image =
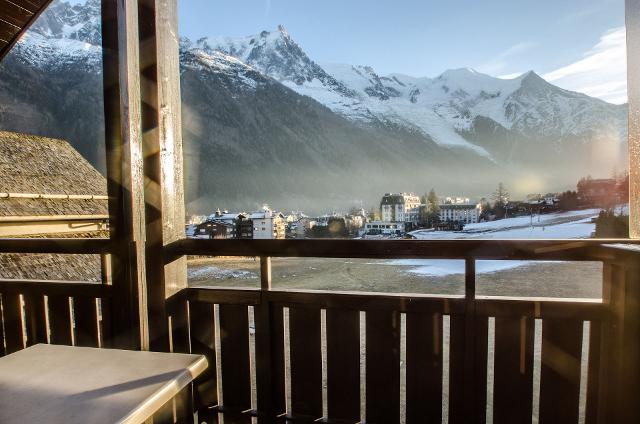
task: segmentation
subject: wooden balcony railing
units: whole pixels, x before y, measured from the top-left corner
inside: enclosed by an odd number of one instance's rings
[[[195,410],[199,422],[250,423],[254,417],[260,422],[365,422],[369,423],[424,422],[485,423],[488,415],[494,423],[540,422],[553,423],[636,423],[640,418],[640,406],[635,398],[640,388],[640,254],[635,245],[613,245],[611,241],[356,241],[352,240],[254,241],[182,240],[165,247],[166,262],[187,254],[261,257],[261,285],[260,289],[209,288],[188,287],[166,300],[173,349],[205,354],[211,366],[182,398],[183,411],[166,415],[178,422],[191,422]],[[466,264],[464,296],[288,290],[272,288],[270,256],[463,259]],[[8,352],[35,340],[62,343],[103,343],[88,328],[108,339],[111,286],[98,284],[0,281],[4,345]],[[482,259],[599,261],[604,264],[602,299],[575,299],[486,297],[476,295],[475,263]],[[104,242],[48,241],[43,243],[0,240],[0,252],[15,251],[23,252],[106,253],[111,247]],[[540,348],[539,383],[534,376],[534,357]],[[535,347],[535,328],[541,329],[541,346]],[[102,306],[102,315],[98,313],[96,298]],[[493,356],[493,368],[488,367],[488,357]],[[99,319],[107,325],[99,331]]]
[[[275,420],[379,423],[416,422],[485,423],[487,415],[487,378],[490,373],[494,384],[489,415],[494,423],[532,422],[532,416],[545,423],[578,423],[582,415],[586,423],[633,422],[640,416],[637,403],[629,397],[628,387],[640,388],[638,313],[640,295],[637,253],[630,247],[612,246],[600,241],[339,241],[243,241],[183,240],[168,247],[168,260],[183,254],[238,256],[261,256],[261,289],[188,288],[170,300],[172,305],[189,305],[191,351],[207,355],[213,366],[194,387],[194,399],[200,422],[216,422],[219,413],[228,422],[250,423],[252,415],[267,423]],[[465,259],[465,295],[455,296],[280,290],[272,289],[269,256]],[[599,261],[604,263],[603,299],[495,298],[476,296],[475,260],[492,259]],[[534,328],[538,319],[542,329],[539,393],[534,392]],[[492,322],[494,369],[488,370],[489,323]],[[255,349],[250,348],[249,308],[253,309]],[[405,382],[401,388],[401,341],[404,337]],[[365,363],[363,384],[360,373],[361,361]],[[326,371],[326,392],[323,388],[323,365]],[[216,347],[216,328],[219,332],[220,346]],[[251,363],[255,364],[254,383],[251,374]],[[256,403],[251,401],[252,390],[256,391]],[[443,386],[445,373],[449,383]]]

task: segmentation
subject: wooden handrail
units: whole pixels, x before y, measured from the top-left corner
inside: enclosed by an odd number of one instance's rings
[[[254,240],[230,239],[226,240],[206,239],[182,239],[165,246],[165,261],[170,262],[184,255],[225,256],[301,257],[342,258],[364,258],[377,259],[406,258],[500,260],[552,260],[575,261],[599,261],[614,260],[616,253],[608,245],[615,244],[639,245],[640,241],[625,239],[617,240],[601,239],[569,240],[375,240],[332,239],[270,240]]]
[[[111,296],[111,291],[112,287],[98,282],[76,281],[43,280],[25,279],[0,279],[0,293],[40,294],[45,295],[61,295],[73,297],[107,298]]]
[[[0,253],[45,253],[68,254],[99,254],[112,252],[114,246],[112,241],[108,239],[96,238],[64,238],[60,239],[52,238],[0,238]]]

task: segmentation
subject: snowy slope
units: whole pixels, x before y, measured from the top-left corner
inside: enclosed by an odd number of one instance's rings
[[[525,216],[481,223],[465,225],[464,230],[459,232],[443,231],[424,231],[420,230],[410,233],[418,239],[561,239],[590,238],[595,229],[595,224],[591,221],[598,216],[600,209],[583,210],[541,215],[537,215],[533,217]]]
[[[484,148],[470,141],[466,134],[473,131],[477,117],[487,118],[508,130],[524,135],[557,139],[597,135],[620,144],[626,136],[625,106],[612,105],[585,95],[561,89],[545,81],[532,71],[510,80],[496,78],[468,69],[449,70],[435,78],[415,78],[400,74],[378,75],[372,67],[343,64],[316,64],[281,26],[277,31],[239,38],[204,38],[198,41],[205,51],[218,51],[234,56],[300,93],[311,97],[348,119],[364,123],[378,122],[395,124],[419,130],[443,146],[470,148],[480,155],[490,156]]]

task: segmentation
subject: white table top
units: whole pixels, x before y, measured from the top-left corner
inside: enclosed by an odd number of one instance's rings
[[[21,423],[59,423],[72,424],[111,423],[141,423],[149,417],[207,368],[207,359],[201,355],[195,355],[102,349],[39,344],[0,358],[0,423],[6,424]]]

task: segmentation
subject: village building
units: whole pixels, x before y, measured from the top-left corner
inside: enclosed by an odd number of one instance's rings
[[[418,223],[420,215],[420,208],[421,202],[420,197],[412,193],[406,193],[402,192],[397,194],[387,193],[382,197],[380,205],[381,221],[386,222],[402,222],[416,224]]]
[[[596,179],[586,178],[579,181],[577,188],[578,196],[582,204],[586,206],[605,207],[612,207],[619,203],[623,202],[629,189],[624,186],[629,184],[627,180],[618,180],[614,178],[606,179]]]
[[[109,223],[106,179],[66,141],[11,132],[0,131],[0,237],[8,238],[108,238]],[[88,281],[101,281],[100,257],[96,255],[28,254],[0,254],[0,278],[13,279],[34,279]]]
[[[470,202],[470,199],[457,197],[446,197],[439,205],[439,218],[442,223],[452,223],[469,224],[479,222],[481,213],[481,204]]]
[[[302,218],[295,223],[294,232],[295,238],[305,238],[309,230],[315,227],[317,223],[315,219],[306,217]]]
[[[379,221],[372,221],[365,224],[365,236],[402,236],[405,232],[405,228],[404,224],[399,222]]]
[[[247,218],[252,221],[253,231],[253,239],[285,239],[285,222],[284,215],[265,207],[263,210],[249,214]]]
[[[198,238],[204,237],[211,239],[224,239],[235,238],[236,234],[236,224],[217,220],[206,220],[206,221],[196,226],[192,236]]]

